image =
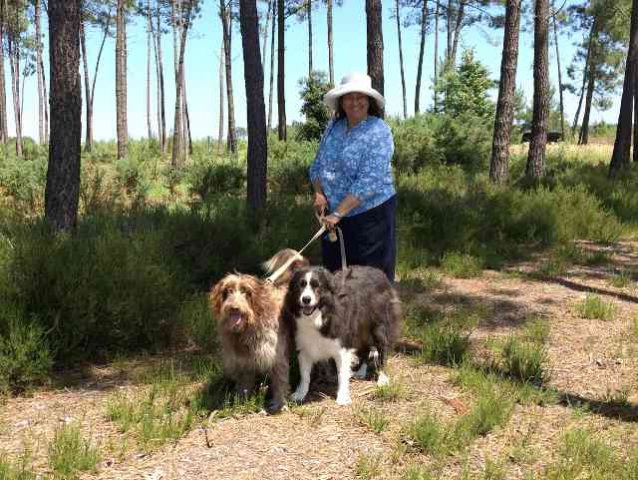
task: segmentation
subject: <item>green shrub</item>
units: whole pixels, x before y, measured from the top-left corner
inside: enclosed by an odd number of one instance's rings
[[[99,359],[111,352],[161,348],[177,340],[182,329],[175,317],[185,290],[179,268],[163,243],[162,235],[149,229],[131,230],[131,225],[121,228],[115,223],[103,220],[81,224],[74,236],[57,235],[44,226],[23,227],[16,235],[12,257],[7,267],[13,281],[7,285],[6,298],[9,304],[19,305],[27,316],[35,316],[50,335],[51,346],[56,351],[56,360],[66,363],[88,358]]]
[[[201,201],[207,201],[214,195],[235,193],[245,185],[246,177],[245,168],[237,164],[221,163],[214,163],[210,161],[195,162],[189,170],[187,177],[191,194],[197,195]]]
[[[408,428],[407,433],[413,442],[415,447],[422,452],[432,454],[437,454],[441,452],[445,449],[444,441],[446,436],[446,426],[437,420],[431,413],[418,416]]]
[[[441,261],[441,268],[447,273],[458,278],[472,278],[482,276],[482,264],[481,260],[471,255],[458,253],[459,252],[448,252],[443,257]]]
[[[505,371],[514,379],[519,381],[536,385],[541,385],[547,380],[548,376],[545,366],[547,362],[547,354],[544,346],[533,343],[520,341],[516,338],[512,337],[505,344],[503,350],[503,366]]]
[[[49,446],[49,465],[57,477],[72,480],[80,477],[80,472],[89,471],[95,471],[100,460],[100,456],[99,449],[89,441],[83,438],[79,426],[72,424],[64,424],[56,429],[54,437]]]
[[[12,198],[16,203],[16,207],[24,211],[26,217],[36,215],[42,210],[44,203],[44,194],[47,170],[47,156],[42,156],[32,160],[18,159],[14,157],[4,158],[0,163],[0,186],[8,196]]]
[[[143,203],[147,196],[150,186],[151,181],[143,163],[134,157],[131,155],[124,159],[117,160],[116,165],[116,181],[120,187],[127,195],[132,196],[137,203]]]
[[[577,311],[582,318],[590,319],[611,320],[614,318],[616,308],[612,301],[606,302],[599,296],[592,294],[588,294],[584,300],[577,304]]]
[[[48,377],[52,364],[52,357],[44,330],[36,321],[26,321],[21,317],[19,312],[8,311],[6,304],[0,313],[0,392],[21,392],[34,385],[44,382]]]
[[[183,303],[180,310],[178,323],[184,326],[187,337],[192,339],[196,345],[206,352],[212,353],[217,351],[219,347],[216,331],[216,326],[212,314],[207,294],[198,294]]]
[[[433,362],[445,365],[449,365],[453,366],[461,364],[465,358],[469,347],[469,332],[459,326],[452,324],[434,324],[428,326],[423,330],[421,338],[423,345],[421,355],[421,359],[426,362]]]

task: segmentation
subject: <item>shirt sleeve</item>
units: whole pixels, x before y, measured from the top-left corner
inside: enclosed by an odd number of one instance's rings
[[[382,121],[369,132],[361,143],[359,152],[361,156],[357,175],[350,187],[349,193],[361,201],[364,202],[386,188],[388,181],[388,177],[392,175],[390,165],[394,150],[394,146],[392,134],[390,128]]]
[[[324,151],[326,147],[326,142],[327,138],[331,132],[333,126],[336,121],[331,119],[323,134],[315,157],[309,168],[309,177],[311,182],[318,180],[321,172],[324,168],[324,157],[325,159]]]

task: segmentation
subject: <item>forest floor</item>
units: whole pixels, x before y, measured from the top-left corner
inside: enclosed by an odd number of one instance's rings
[[[22,460],[41,478],[52,476],[51,443],[62,425],[78,425],[82,438],[99,451],[96,470],[78,474],[80,478],[113,479],[312,479],[391,478],[395,479],[458,478],[495,478],[518,479],[543,478],[565,462],[565,435],[576,430],[609,447],[622,459],[638,446],[638,293],[635,275],[638,271],[638,243],[624,241],[607,247],[583,242],[577,246],[587,259],[603,259],[554,266],[546,256],[507,265],[498,271],[486,270],[475,278],[454,278],[438,271],[417,272],[397,284],[406,311],[424,308],[431,312],[478,312],[479,323],[470,331],[470,352],[477,359],[509,337],[520,336],[530,321],[541,319],[550,327],[544,346],[548,376],[543,389],[553,394],[554,401],[516,402],[508,420],[453,451],[434,453],[416,448],[409,428],[420,415],[432,414],[443,425],[450,425],[471,411],[477,395],[457,380],[459,368],[425,362],[417,355],[399,352],[390,359],[388,370],[394,386],[391,394],[380,394],[373,382],[352,380],[353,405],[342,407],[335,405],[334,386],[314,391],[309,401],[273,417],[260,412],[220,416],[215,413],[194,420],[179,438],[157,443],[140,441],[140,430],[112,420],[113,407],[126,398],[143,403],[151,384],[146,373],[177,364],[167,356],[118,361],[110,365],[85,368],[76,375],[67,375],[58,383],[25,396],[6,399],[0,404],[0,458],[16,466]],[[587,296],[594,296],[609,307],[610,319],[584,318],[582,306]],[[180,391],[195,391],[201,384],[191,379],[180,384]]]

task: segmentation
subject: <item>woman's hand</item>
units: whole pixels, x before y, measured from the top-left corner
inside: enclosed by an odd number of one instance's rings
[[[328,207],[328,203],[327,199],[323,193],[319,192],[315,192],[314,203],[314,207],[318,214],[322,214],[326,211]]]
[[[323,220],[328,230],[330,230],[334,229],[336,225],[340,222],[341,218],[341,217],[338,216],[333,214],[330,214],[325,217],[324,218]]]

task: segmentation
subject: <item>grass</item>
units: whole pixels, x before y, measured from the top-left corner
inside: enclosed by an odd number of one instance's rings
[[[403,480],[435,480],[435,478],[428,468],[424,468],[426,467],[416,465],[412,465],[407,469],[405,473],[402,477]]]
[[[35,480],[39,477],[31,470],[31,459],[28,453],[24,452],[17,460],[17,462],[10,461],[7,457],[0,455],[0,480]]]
[[[382,461],[381,457],[377,455],[362,454],[357,457],[355,468],[355,477],[364,480],[369,480],[380,477],[382,473]]]
[[[623,460],[612,446],[600,439],[596,438],[590,430],[584,429],[575,429],[567,432],[562,437],[559,451],[560,455],[558,460],[549,466],[544,474],[543,478],[549,480],[574,480],[585,478],[607,480],[626,480],[638,478],[638,449],[631,452],[628,460]]]
[[[528,341],[538,344],[545,344],[549,338],[550,330],[550,323],[546,318],[534,317],[526,321],[524,329],[523,338]]]
[[[480,390],[471,410],[466,414],[450,422],[443,422],[438,419],[430,412],[418,416],[404,430],[412,445],[419,451],[435,456],[448,455],[464,451],[477,437],[483,436],[501,426],[505,425],[511,416],[515,402],[506,390]]]
[[[388,418],[384,412],[378,409],[372,408],[360,408],[355,411],[356,416],[362,424],[366,426],[375,433],[379,434],[386,430],[390,422]]]
[[[588,294],[584,300],[577,304],[577,311],[580,317],[587,319],[597,319],[605,321],[613,320],[616,312],[616,307],[612,301],[604,301],[600,296],[593,294]]]
[[[473,278],[482,276],[483,265],[483,261],[476,257],[468,254],[464,254],[456,252],[449,252],[444,255],[441,261],[441,269],[448,274],[457,278]]]
[[[512,336],[504,345],[502,363],[504,371],[512,378],[520,382],[536,385],[541,385],[547,381],[549,376],[545,366],[547,362],[547,354],[545,346],[530,342],[524,342]]]
[[[629,287],[633,282],[633,278],[631,273],[625,270],[621,270],[615,273],[610,277],[609,282],[612,287],[623,289]]]
[[[406,397],[405,387],[400,383],[393,377],[393,381],[388,385],[377,385],[373,393],[373,399],[383,402],[396,402]]]
[[[524,405],[552,405],[558,403],[558,395],[552,390],[541,388],[532,384],[515,381],[509,377],[500,369],[495,369],[491,364],[487,367],[477,366],[467,361],[450,375],[454,384],[459,386],[468,391],[478,395],[488,395],[494,392],[500,392],[504,398],[510,399],[514,402]]]
[[[126,433],[131,432],[141,447],[148,451],[153,450],[169,441],[177,440],[190,430],[197,417],[199,404],[194,397],[192,389],[175,381],[152,384],[145,393],[128,395],[120,393],[114,395],[107,404],[107,415],[110,421],[114,421],[122,432]]]
[[[316,427],[320,425],[323,421],[323,417],[326,411],[326,407],[315,407],[308,405],[300,405],[296,404],[292,406],[291,411],[296,414],[300,417],[306,419],[311,426]]]
[[[50,468],[52,469],[56,478],[67,479],[72,479],[79,478],[80,472],[96,471],[101,455],[98,447],[94,445],[83,437],[78,425],[74,424],[65,424],[55,430],[54,437],[48,448],[48,455]]]

